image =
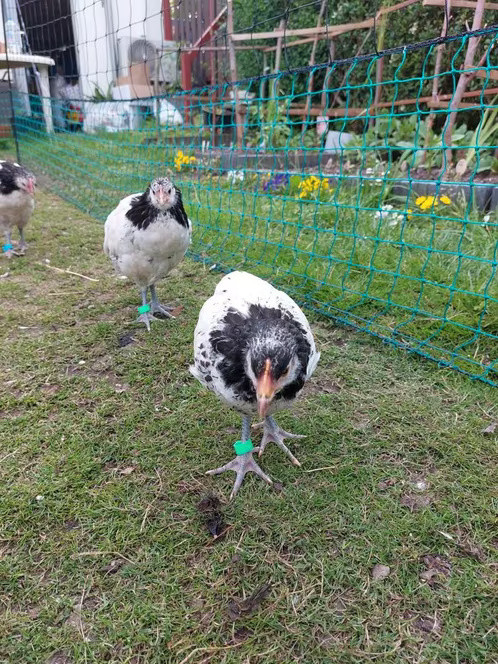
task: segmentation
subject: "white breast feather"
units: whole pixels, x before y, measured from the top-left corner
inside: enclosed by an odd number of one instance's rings
[[[34,198],[25,191],[15,190],[8,194],[0,195],[0,226],[5,232],[15,226],[22,228],[28,223],[34,208]]]

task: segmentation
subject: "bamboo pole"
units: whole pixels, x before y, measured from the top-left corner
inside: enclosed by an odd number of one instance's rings
[[[380,102],[382,90],[382,86],[384,63],[384,57],[378,57],[376,64],[376,85],[374,99],[374,106]],[[386,28],[387,28],[387,14],[385,13],[378,12],[377,16],[380,18],[381,23],[377,40],[377,52],[382,52],[384,48]],[[369,123],[371,127],[375,121],[372,117]]]
[[[441,172],[443,172],[452,162],[452,135],[453,129],[456,119],[456,112],[459,106],[469,81],[473,78],[472,73],[468,71],[473,65],[479,38],[473,37],[469,40],[462,73],[460,75],[455,92],[451,101],[449,109],[449,115],[443,133],[443,145],[447,146]],[[480,29],[482,25],[485,5],[485,0],[477,0],[471,31],[476,31]]]
[[[307,94],[305,107],[305,111],[303,118],[302,133],[304,134],[307,128],[307,123],[308,111],[311,106],[311,96],[313,88],[313,70],[309,71],[308,79]],[[309,62],[309,66],[311,67],[315,64],[315,60],[318,41],[318,34],[316,34],[313,41]],[[319,13],[317,20],[317,27],[321,27],[322,20],[327,4],[327,0],[322,0]]]
[[[438,45],[436,52],[436,59],[434,71],[434,76],[432,84],[432,103],[434,104],[439,102],[439,75],[441,70],[443,53],[445,46],[443,42],[442,44]],[[424,149],[422,154],[421,165],[425,163],[431,133],[436,115],[432,110],[427,119],[426,126],[426,134],[424,142]],[[451,4],[452,0],[446,0],[446,7],[441,34],[441,38],[447,35],[450,18]],[[437,106],[431,106],[431,108],[437,108]]]

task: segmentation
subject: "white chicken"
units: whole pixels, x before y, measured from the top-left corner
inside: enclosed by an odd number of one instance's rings
[[[0,159],[0,231],[4,233],[5,241],[3,248],[4,255],[8,258],[12,257],[14,250],[11,237],[12,230],[16,225],[20,234],[20,244],[16,253],[24,253],[26,246],[24,234],[24,229],[29,221],[34,209],[34,197],[36,181],[35,176],[28,170],[16,163]]]
[[[248,471],[252,471],[271,485],[271,480],[261,469],[252,457],[253,451],[259,451],[260,457],[269,441],[275,442],[295,465],[301,465],[284,443],[285,438],[300,438],[281,429],[271,415],[277,411],[290,407],[317,365],[320,355],[316,348],[310,326],[303,312],[289,296],[258,277],[245,272],[232,272],[219,282],[212,297],[207,300],[201,309],[194,336],[194,364],[190,369],[192,374],[206,387],[215,393],[220,399],[243,415],[242,439],[235,444],[236,458],[224,466],[208,472],[213,475],[232,469],[237,475],[231,497],[235,495]],[[259,447],[254,448],[250,439],[251,417],[257,414],[264,418],[263,438]]]
[[[160,303],[156,294],[155,284],[169,273],[183,259],[190,242],[192,225],[184,209],[180,190],[167,178],[158,178],[153,180],[145,192],[131,195],[123,199],[109,215],[105,223],[104,251],[110,258],[117,272],[133,280],[141,290],[142,300],[137,321],[143,322],[150,331],[150,321],[155,319],[154,313],[173,318],[170,307]],[[148,288],[151,294],[150,305],[147,301]]]

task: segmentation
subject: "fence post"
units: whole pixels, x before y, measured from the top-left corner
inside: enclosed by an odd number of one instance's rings
[[[230,68],[232,87],[234,95],[236,126],[236,133],[237,147],[242,147],[243,137],[242,115],[240,111],[239,97],[237,85],[237,76],[236,57],[234,43],[232,37],[234,31],[233,22],[233,4],[232,0],[227,0],[227,26],[229,53],[229,58]]]
[[[8,74],[9,90],[10,103],[12,118],[12,128],[16,149],[16,157],[18,162],[21,162],[20,148],[17,133],[14,102],[13,98],[11,74],[12,69],[10,67],[8,49],[7,33],[5,27],[5,19],[6,13],[5,0],[1,0],[3,30],[5,39],[5,48],[6,62]]]

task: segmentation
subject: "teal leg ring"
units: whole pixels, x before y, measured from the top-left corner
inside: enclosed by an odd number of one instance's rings
[[[251,440],[247,440],[245,441],[238,441],[234,444],[234,448],[237,456],[238,455],[243,455],[253,450],[255,448],[254,447]]]

